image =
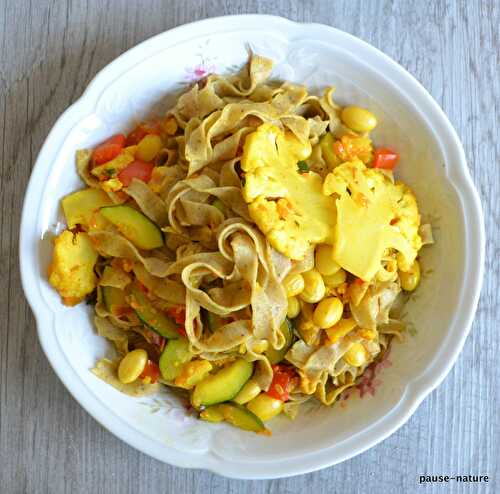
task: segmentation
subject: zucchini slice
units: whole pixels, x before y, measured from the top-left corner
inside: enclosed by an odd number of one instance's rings
[[[252,375],[253,371],[253,364],[243,359],[239,358],[238,359],[224,367],[215,374],[208,376],[196,385],[192,394],[191,399],[192,405],[196,408],[203,406],[207,406],[231,400],[236,397],[239,392]]]
[[[163,378],[167,381],[173,381],[181,372],[183,364],[188,362],[193,358],[193,354],[189,350],[189,343],[187,339],[183,338],[169,341],[163,351],[159,361],[160,372]]]
[[[121,233],[137,247],[144,250],[150,250],[161,247],[164,244],[163,235],[159,227],[146,216],[144,214],[130,206],[124,205],[118,205],[104,207],[99,210],[102,216],[116,226]]]
[[[129,306],[126,299],[126,295],[124,291],[118,288],[109,286],[101,286],[104,304],[107,310],[111,313],[115,315],[119,315],[122,308]]]
[[[168,339],[177,339],[181,337],[177,330],[178,325],[161,311],[154,307],[143,291],[136,285],[132,285],[130,295],[131,299],[130,304],[143,324],[161,336]]]
[[[63,198],[61,203],[69,230],[79,224],[88,229],[93,215],[97,211],[101,208],[112,204],[111,198],[102,190],[94,188],[88,188],[73,193]]]
[[[221,403],[221,404],[208,407],[200,413],[200,418],[212,422],[219,422],[223,419],[234,426],[244,430],[258,433],[267,432],[264,424],[259,417],[243,406],[233,403]]]
[[[200,419],[204,420],[209,422],[216,423],[224,421],[224,417],[221,410],[219,409],[219,405],[214,405],[204,409],[200,413]]]

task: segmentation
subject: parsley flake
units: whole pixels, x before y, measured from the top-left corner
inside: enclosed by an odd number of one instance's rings
[[[298,161],[297,165],[299,174],[300,173],[306,173],[310,171],[308,164],[304,161]]]

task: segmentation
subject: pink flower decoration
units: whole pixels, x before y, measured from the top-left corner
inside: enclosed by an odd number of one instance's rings
[[[208,64],[205,62],[201,62],[201,63],[194,66],[195,67],[186,68],[186,77],[188,81],[193,82],[197,81],[216,71],[216,67],[212,64]]]
[[[346,400],[351,396],[353,391],[357,389],[361,398],[368,394],[374,396],[378,387],[382,384],[381,380],[376,378],[377,375],[381,370],[391,366],[392,362],[388,359],[390,351],[390,346],[381,361],[372,364],[368,366],[358,384],[342,393],[340,399],[342,400]]]

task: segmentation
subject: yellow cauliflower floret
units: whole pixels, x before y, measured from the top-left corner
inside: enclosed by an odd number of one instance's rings
[[[97,260],[98,255],[86,233],[80,232],[73,234],[70,230],[65,230],[54,240],[54,250],[53,259],[49,269],[49,283],[58,291],[66,305],[74,305],[82,301],[85,296],[93,291],[96,286],[97,279],[94,270],[94,266]]]
[[[367,168],[360,160],[344,163],[336,168],[325,179],[323,190],[326,195],[337,194],[337,223],[335,227],[334,258],[343,268],[364,280],[371,280],[381,267],[381,261],[385,251],[391,248],[398,251],[398,263],[401,269],[409,268],[415,259],[421,246],[421,240],[418,234],[420,219],[415,199],[409,188],[402,184],[395,184],[379,170]]]
[[[310,142],[301,142],[292,132],[285,132],[274,125],[266,123],[259,126],[257,130],[246,137],[241,164],[244,175],[243,197],[248,204],[250,215],[275,249],[293,259],[302,259],[312,243],[333,243],[333,231],[336,215],[334,199],[322,194],[322,180],[319,175],[311,171],[303,173],[299,169],[297,163],[306,159],[311,153]]]
[[[394,228],[400,231],[405,238],[409,241],[413,249],[418,252],[422,246],[422,240],[419,234],[420,220],[420,216],[415,196],[409,187],[405,184],[397,181],[395,186],[400,195],[398,202],[398,207],[395,218],[391,222]],[[398,262],[398,266],[402,271],[406,271],[410,270],[412,263],[402,255],[398,254],[397,258]]]

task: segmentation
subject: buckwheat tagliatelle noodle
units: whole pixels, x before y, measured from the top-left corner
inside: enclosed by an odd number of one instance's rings
[[[68,306],[95,297],[95,325],[97,333],[113,343],[117,356],[97,362],[93,374],[133,397],[155,392],[163,385],[176,388],[199,413],[201,419],[214,422],[225,421],[246,430],[269,434],[264,422],[283,412],[293,419],[304,401],[314,397],[326,405],[332,405],[345,390],[356,385],[368,366],[382,358],[394,336],[402,338],[406,324],[400,320],[402,293],[414,290],[420,281],[418,253],[423,244],[433,243],[431,225],[421,225],[414,193],[405,185],[394,180],[393,170],[400,156],[388,148],[374,148],[369,133],[377,123],[373,113],[355,106],[341,108],[334,102],[332,86],[320,96],[311,95],[303,85],[271,80],[272,61],[253,54],[238,74],[211,75],[189,87],[163,117],[140,123],[129,135],[117,134],[92,149],[77,151],[77,170],[87,187],[61,200],[69,228],[56,238],[48,279]]]

